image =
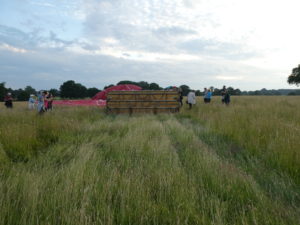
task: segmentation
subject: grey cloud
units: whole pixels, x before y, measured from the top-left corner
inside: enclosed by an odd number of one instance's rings
[[[233,59],[231,60],[240,59],[238,60],[246,59],[258,56],[260,55],[257,52],[244,50],[242,45],[230,43],[223,42],[219,42],[211,40],[194,39],[194,40],[187,41],[182,43],[178,44],[178,48],[183,50],[188,53],[200,54],[208,56],[217,57],[221,57],[227,59]]]
[[[193,30],[180,27],[176,26],[172,26],[170,27],[161,27],[155,30],[153,30],[153,32],[155,35],[164,36],[176,36],[189,35],[193,35],[197,34],[197,32]]]
[[[10,45],[14,47],[23,48],[29,50],[35,50],[39,51],[42,48],[51,51],[54,49],[60,50],[64,50],[67,46],[78,45],[87,50],[98,50],[99,48],[95,45],[81,41],[75,39],[70,41],[64,40],[58,37],[58,36],[55,32],[51,31],[46,36],[42,34],[43,28],[36,28],[29,32],[25,32],[21,30],[11,27],[0,25],[0,43],[4,43]]]
[[[87,13],[86,21],[84,23],[84,29],[85,37],[93,42],[98,42],[99,44],[101,38],[112,37],[118,40],[121,45],[130,50],[140,50],[152,52],[171,52],[175,53],[173,48],[173,44],[170,40],[170,36],[177,36],[196,33],[195,31],[176,26],[162,27],[155,29],[150,27],[146,24],[142,24],[147,20],[151,20],[150,15],[143,15],[142,4],[141,8],[133,7],[130,4],[117,1],[110,2],[106,1],[100,1],[101,3],[105,2],[107,4],[97,4],[97,6]],[[101,44],[106,45],[106,42]],[[141,11],[137,11],[138,8]],[[135,13],[137,17],[134,17]],[[149,17],[146,20],[145,17]]]
[[[29,52],[21,54],[7,51],[0,51],[0,82],[5,81],[7,85],[16,88],[22,88],[29,84],[37,89],[58,88],[65,81],[71,79],[81,83],[88,87],[95,87],[102,88],[106,85],[117,82],[121,80],[127,80],[156,82],[163,86],[186,84],[195,89],[201,89],[206,86],[210,86],[221,87],[223,84],[230,85],[244,89],[249,89],[250,82],[253,88],[261,88],[261,84],[257,83],[257,77],[267,77],[268,74],[273,74],[274,71],[263,70],[249,66],[240,65],[233,62],[223,61],[219,59],[215,61],[208,61],[204,60],[198,61],[191,61],[171,63],[157,62],[148,62],[136,61],[100,55],[87,55],[71,54],[65,51],[42,49],[37,52]],[[242,76],[248,78],[244,81],[227,81],[214,79],[218,76]],[[278,80],[274,79],[267,84],[271,87],[277,85]]]

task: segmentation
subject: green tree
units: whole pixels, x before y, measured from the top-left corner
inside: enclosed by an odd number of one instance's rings
[[[100,93],[100,90],[94,87],[95,88],[88,88],[87,91],[87,95],[88,97],[92,97],[95,96],[99,91]]]
[[[30,95],[27,91],[22,89],[18,89],[16,97],[17,101],[27,101],[29,99]]]
[[[141,81],[136,84],[136,85],[142,88],[142,90],[149,90],[150,89],[149,84],[150,83],[143,81]]]
[[[122,81],[121,81],[117,83],[117,85],[128,84],[138,85],[137,84],[137,82],[126,80]]]
[[[87,96],[87,88],[81,84],[79,83],[75,83],[75,81],[71,80],[64,82],[60,87],[60,89],[61,97],[66,98],[83,98]]]
[[[55,97],[60,96],[60,94],[59,90],[53,88],[48,91]]]
[[[32,87],[30,86],[26,86],[24,90],[26,92],[30,95],[30,94],[34,94],[35,95],[36,94],[36,90]]]
[[[222,89],[214,88],[213,93],[214,96],[220,96],[222,91]]]
[[[189,94],[190,88],[190,87],[186,85],[181,85],[180,88],[182,89],[183,95],[183,96],[187,96],[188,92]]]
[[[104,90],[111,87],[116,86],[112,84],[106,86],[105,85]]]
[[[234,95],[241,95],[242,93],[240,89],[235,89],[234,91]]]
[[[0,84],[0,101],[3,101],[5,96],[7,92],[7,90],[5,86],[5,83],[3,82],[1,83]]]
[[[196,90],[195,95],[197,96],[201,96],[202,94],[200,90]]]
[[[298,86],[300,83],[300,64],[297,66],[299,67],[293,68],[292,73],[293,74],[289,75],[288,79],[288,83],[291,84],[296,84]]]
[[[150,83],[149,88],[151,90],[161,90],[162,88],[156,83]]]

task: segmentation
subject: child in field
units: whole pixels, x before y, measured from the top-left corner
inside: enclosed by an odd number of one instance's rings
[[[29,99],[28,102],[28,108],[31,110],[35,108],[35,103],[36,101],[33,94],[31,94]]]
[[[13,101],[12,103],[13,99],[11,93],[7,93],[7,94],[4,99],[5,104],[4,105],[8,108],[13,108]]]

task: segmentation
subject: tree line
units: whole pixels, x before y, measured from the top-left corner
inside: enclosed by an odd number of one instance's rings
[[[72,80],[68,80],[61,85],[59,89],[51,88],[53,89],[48,90],[53,96],[58,97],[71,99],[90,98],[97,94],[101,90],[95,87],[88,88],[83,85]],[[273,90],[268,90],[264,88],[260,90],[252,91],[242,91],[238,88],[228,87],[227,89],[230,95],[300,95],[300,90],[285,89]],[[37,94],[37,90],[30,86],[27,86],[23,89],[16,89],[6,88],[3,81],[0,85],[0,100],[3,101],[4,97],[8,92],[12,93],[13,98],[19,101],[28,101],[30,94]],[[125,84],[133,84],[138,86],[142,88],[142,90],[163,90],[164,88],[160,86],[156,83],[149,83],[145,81],[136,82],[128,80],[118,82],[116,85]],[[191,89],[188,85],[183,84],[179,86],[182,90],[184,96],[186,96]],[[207,87],[212,90],[214,96],[221,96],[222,88]],[[202,96],[204,93],[204,91],[194,89],[196,96]],[[113,83],[104,87],[104,89],[108,88],[115,85]]]

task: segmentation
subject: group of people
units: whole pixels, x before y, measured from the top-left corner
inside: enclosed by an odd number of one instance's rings
[[[222,103],[228,106],[230,102],[230,95],[226,87],[227,86],[223,86],[221,93],[221,95]],[[189,109],[191,109],[194,104],[196,104],[196,96],[195,91],[192,90],[188,93],[187,98],[187,104],[189,105]],[[211,89],[204,88],[204,95],[203,97],[205,105],[206,104],[210,103],[212,98],[213,93]],[[180,100],[182,106],[182,101],[183,97],[182,92],[180,92]]]
[[[53,95],[50,92],[46,91],[40,91],[37,96],[37,98],[35,95],[31,94],[29,99],[28,102],[28,108],[31,109],[35,109],[37,105],[37,109],[40,114],[47,111],[52,110],[53,99]]]
[[[53,99],[53,95],[50,92],[46,91],[40,91],[37,96],[31,94],[28,101],[28,108],[31,110],[37,109],[40,114],[47,111],[52,110]],[[8,108],[13,108],[13,98],[11,93],[7,93],[7,94],[4,99],[4,105]]]
[[[53,99],[53,95],[50,92],[46,91],[40,91],[37,97],[37,109],[40,114],[41,114],[47,111],[52,110]],[[29,103],[30,105],[30,100]]]

